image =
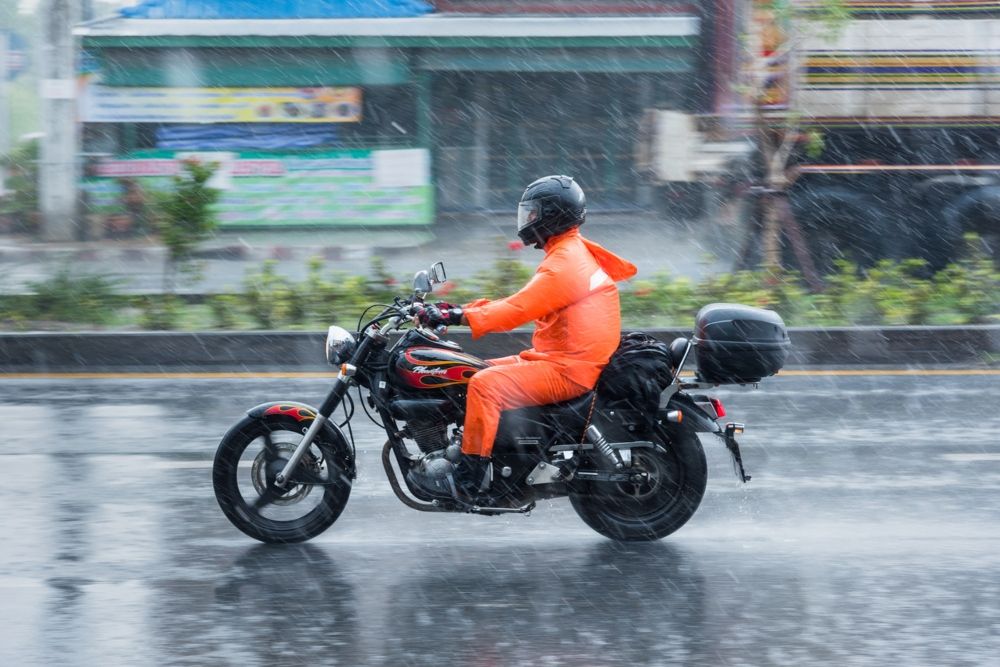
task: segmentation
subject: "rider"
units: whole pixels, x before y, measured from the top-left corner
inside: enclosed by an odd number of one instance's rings
[[[490,458],[501,412],[507,409],[565,401],[582,395],[594,387],[602,370],[620,341],[620,306],[616,281],[628,279],[636,273],[635,266],[579,234],[579,227],[586,221],[585,194],[572,177],[552,174],[532,182],[523,193],[518,207],[518,235],[523,242],[546,252],[532,279],[516,294],[493,302],[482,298],[464,306],[441,303],[427,306],[417,317],[424,326],[465,324],[471,327],[473,339],[492,332],[508,331],[534,321],[533,347],[517,355],[490,360],[490,366],[472,376],[468,389],[461,457],[457,461],[452,476],[458,495],[472,500],[490,485]],[[410,478],[426,491],[437,496],[452,490],[446,479],[419,475]]]

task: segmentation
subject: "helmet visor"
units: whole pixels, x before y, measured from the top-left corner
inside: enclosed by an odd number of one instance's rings
[[[540,202],[536,199],[531,201],[523,202],[519,203],[518,209],[517,226],[517,231],[520,232],[537,221],[539,219],[541,210]]]

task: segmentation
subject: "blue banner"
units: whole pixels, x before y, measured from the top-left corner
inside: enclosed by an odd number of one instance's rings
[[[134,7],[128,7],[120,9],[121,17],[138,19],[271,19],[294,18],[379,18],[419,16],[433,11],[433,6],[422,0],[272,0],[266,3],[255,0],[145,0]]]

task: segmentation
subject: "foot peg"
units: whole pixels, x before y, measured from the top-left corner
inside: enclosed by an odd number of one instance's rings
[[[575,458],[567,460],[554,463],[542,461],[538,463],[534,469],[530,472],[526,480],[529,485],[539,485],[564,482],[572,480],[579,463]]]

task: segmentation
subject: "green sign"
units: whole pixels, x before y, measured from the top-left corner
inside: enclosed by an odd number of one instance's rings
[[[171,175],[178,173],[181,160],[193,158],[218,164],[218,170],[210,184],[223,192],[215,207],[221,227],[350,226],[426,225],[433,223],[433,190],[429,175],[429,155],[425,149],[388,149],[384,150],[351,150],[301,154],[144,151],[123,158],[105,159],[88,166],[88,177],[82,182],[90,212],[105,215],[123,215],[152,203],[155,192],[171,188]]]

